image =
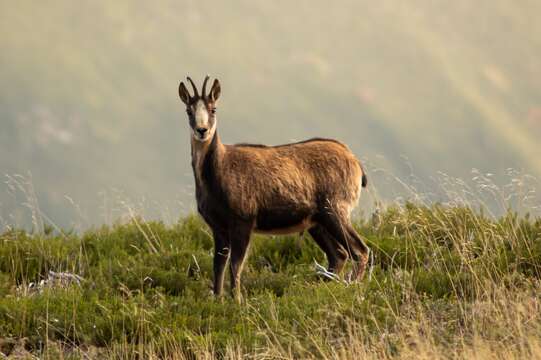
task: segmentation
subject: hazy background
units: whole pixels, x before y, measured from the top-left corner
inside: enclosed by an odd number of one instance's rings
[[[178,81],[189,74],[199,83],[207,73],[222,80],[222,96],[218,111],[219,131],[224,143],[245,142],[276,144],[317,136],[332,137],[346,142],[367,165],[372,186],[365,203],[399,196],[403,184],[389,179],[388,173],[431,190],[431,181],[443,173],[470,180],[473,168],[498,178],[511,168],[536,176],[541,175],[541,20],[541,2],[536,0],[383,1],[261,1],[209,2],[201,1],[0,1],[0,218],[4,224],[30,222],[28,207],[37,208],[57,225],[77,228],[115,220],[131,204],[137,204],[147,217],[172,221],[194,208],[193,181],[190,165],[188,123],[177,93]]]

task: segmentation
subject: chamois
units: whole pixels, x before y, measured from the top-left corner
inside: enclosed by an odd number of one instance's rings
[[[331,139],[315,138],[299,142],[276,146],[268,146],[247,144],[223,145],[217,133],[216,106],[222,90],[217,78],[206,95],[207,75],[204,80],[201,95],[191,78],[187,77],[194,91],[192,96],[182,81],[179,86],[179,96],[185,105],[191,129],[191,148],[192,164],[195,180],[198,211],[212,230],[215,243],[214,254],[214,274],[213,291],[216,296],[220,296],[223,288],[225,266],[230,257],[231,293],[240,302],[240,277],[252,232],[270,234],[298,233],[307,230],[328,258],[328,271],[339,274],[349,256],[354,262],[353,279],[361,278],[367,265],[369,249],[351,225],[350,214],[359,199],[361,188],[367,186],[367,177],[360,162],[345,144]]]

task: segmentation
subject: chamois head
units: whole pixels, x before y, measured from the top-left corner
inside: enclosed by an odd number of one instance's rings
[[[182,81],[179,86],[179,96],[186,106],[186,111],[188,115],[190,125],[194,139],[201,142],[205,142],[211,139],[214,135],[216,128],[216,104],[221,92],[221,88],[218,79],[215,79],[209,93],[206,95],[206,86],[210,76],[207,75],[204,80],[201,95],[199,94],[196,86],[190,77],[186,78],[191,84],[193,91],[193,97],[189,92],[185,85]]]

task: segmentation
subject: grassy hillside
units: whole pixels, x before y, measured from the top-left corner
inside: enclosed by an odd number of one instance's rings
[[[356,227],[367,239],[375,255],[372,275],[361,283],[348,285],[318,280],[314,270],[314,261],[324,263],[324,256],[309,237],[255,237],[243,278],[244,304],[238,305],[228,297],[218,302],[210,294],[213,243],[205,226],[196,217],[189,217],[172,226],[157,222],[145,223],[136,218],[128,222],[91,230],[80,236],[46,230],[44,234],[29,234],[15,230],[0,235],[0,351],[11,356],[32,354],[46,358],[241,358],[246,355],[256,359],[279,358],[405,358],[426,359],[449,358],[541,358],[541,220],[510,214],[494,220],[465,207],[423,206],[409,204],[403,207],[391,207],[370,220],[357,222]],[[49,271],[66,271],[83,277],[79,285],[51,281]]]
[[[233,4],[214,4],[188,1],[155,3],[95,1],[83,4],[60,0],[45,3],[4,1],[0,3],[0,126],[0,170],[3,174],[30,174],[42,211],[60,225],[71,227],[80,222],[85,226],[105,222],[119,205],[115,199],[145,201],[149,216],[164,218],[164,207],[174,214],[192,209],[192,178],[190,173],[187,122],[176,92],[179,79],[189,74],[200,80],[206,72],[221,78],[224,96],[219,110],[220,132],[225,142],[281,143],[313,136],[337,137],[345,142],[374,169],[382,167],[401,177],[409,175],[411,162],[414,174],[425,180],[440,170],[453,176],[469,178],[471,169],[500,174],[510,167],[536,175],[541,175],[540,149],[537,139],[541,134],[541,69],[538,63],[541,53],[541,27],[535,15],[541,12],[541,5],[535,1],[428,2],[418,0],[406,3],[353,1],[334,6],[322,1],[281,2],[239,1]],[[21,194],[0,190],[0,217],[10,223],[29,224],[28,214],[20,209]],[[372,176],[382,198],[389,198],[393,187],[383,184],[377,173]]]

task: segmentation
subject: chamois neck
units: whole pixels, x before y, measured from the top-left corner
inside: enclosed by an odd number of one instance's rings
[[[221,142],[217,132],[215,132],[212,138],[208,141],[204,142],[200,142],[192,138],[191,144],[192,152],[192,166],[197,188],[201,189],[205,184],[204,175],[205,171],[203,170],[205,166],[210,166],[209,170],[213,173],[219,172],[218,171],[217,167],[219,167],[226,147]]]

